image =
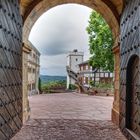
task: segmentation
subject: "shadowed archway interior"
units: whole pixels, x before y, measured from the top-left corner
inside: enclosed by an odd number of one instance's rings
[[[78,4],[86,6],[95,10],[101,14],[104,18],[110,27],[111,28],[114,40],[113,53],[114,51],[115,57],[115,63],[116,61],[115,68],[115,81],[114,79],[115,90],[114,94],[115,98],[113,105],[114,105],[112,112],[112,120],[117,124],[119,124],[119,100],[119,85],[118,87],[119,81],[119,68],[120,70],[119,61],[120,63],[119,58],[119,35],[120,29],[119,25],[120,19],[120,15],[123,9],[123,0],[117,0],[119,1],[111,0],[107,0],[109,1],[103,0],[93,0],[95,1],[89,0],[61,0],[63,1],[57,0],[50,1],[46,0],[37,0],[35,1],[21,0],[21,12],[23,19],[23,41],[25,45],[28,44],[28,40],[30,32],[34,24],[41,15],[48,10],[56,6],[64,4]]]
[[[126,95],[126,79],[127,65],[132,56],[136,55],[140,57],[140,28],[139,24],[140,20],[140,11],[139,13],[140,1],[138,0],[74,0],[11,0],[0,0],[0,12],[1,16],[0,21],[0,43],[1,63],[0,67],[1,91],[0,105],[1,109],[0,122],[1,127],[0,132],[0,137],[2,140],[9,139],[19,131],[22,126],[23,112],[23,96],[22,92],[23,84],[22,80],[23,76],[22,74],[23,70],[22,63],[22,50],[24,45],[28,43],[28,38],[32,27],[37,19],[41,15],[46,11],[55,6],[68,3],[74,3],[84,5],[96,10],[98,12],[103,16],[112,30],[115,42],[114,44],[113,51],[115,55],[115,63],[114,96],[114,100],[112,114],[112,121],[119,125],[121,129],[124,133],[129,139],[136,139],[136,135],[138,138],[140,133],[135,127],[139,128],[138,126],[140,121],[139,117],[132,115],[132,119],[134,119],[131,130],[135,135],[126,129],[126,106],[127,102]],[[140,93],[139,84],[140,79],[139,78],[135,80],[139,82],[133,87],[139,87],[135,89],[134,93]],[[138,78],[140,74],[139,71],[140,67],[136,63],[136,67],[133,67],[133,73],[138,72]],[[137,109],[133,103],[133,107],[137,113],[138,107]]]

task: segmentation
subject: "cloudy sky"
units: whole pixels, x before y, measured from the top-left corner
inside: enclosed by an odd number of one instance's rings
[[[44,75],[66,75],[66,57],[68,52],[73,50],[74,49],[78,49],[78,51],[83,51],[84,53],[84,60],[87,60],[89,56],[88,37],[88,35],[86,31],[86,27],[87,27],[90,14],[92,10],[89,8],[81,5],[71,4],[66,4],[68,5],[63,5],[55,7],[51,9],[42,15],[37,21],[33,27],[30,34],[29,39],[34,46],[39,50],[41,54],[40,63],[41,66],[40,73]]]

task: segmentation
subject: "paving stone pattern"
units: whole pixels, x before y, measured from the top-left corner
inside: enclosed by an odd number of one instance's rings
[[[21,130],[12,140],[126,140],[126,139],[122,134],[118,128],[118,127],[113,124],[110,119],[111,109],[113,99],[112,97],[108,97],[90,96],[81,94],[73,93],[66,93],[64,94],[59,94],[39,95],[30,97],[30,104],[32,112],[31,113],[31,119],[23,126]]]

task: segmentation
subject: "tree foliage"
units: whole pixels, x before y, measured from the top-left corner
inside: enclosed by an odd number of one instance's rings
[[[112,72],[114,68],[114,62],[113,55],[112,51],[113,41],[112,33],[108,25],[104,19],[100,14],[95,11],[93,11],[90,16],[89,24],[87,28],[87,31],[89,35],[89,39],[90,53],[91,55],[90,60],[90,64],[94,67],[98,68],[102,68],[104,70],[108,70]]]
[[[38,87],[40,94],[41,92],[41,78],[39,76]]]
[[[66,81],[64,80],[60,81],[52,81],[45,83],[42,84],[42,91],[53,90],[65,89],[66,87]]]

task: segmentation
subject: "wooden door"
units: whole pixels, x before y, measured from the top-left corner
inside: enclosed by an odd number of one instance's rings
[[[140,137],[140,64],[138,56],[133,62],[132,67],[131,65],[132,71],[132,77],[131,86],[132,90],[131,103],[131,129],[134,133]]]

